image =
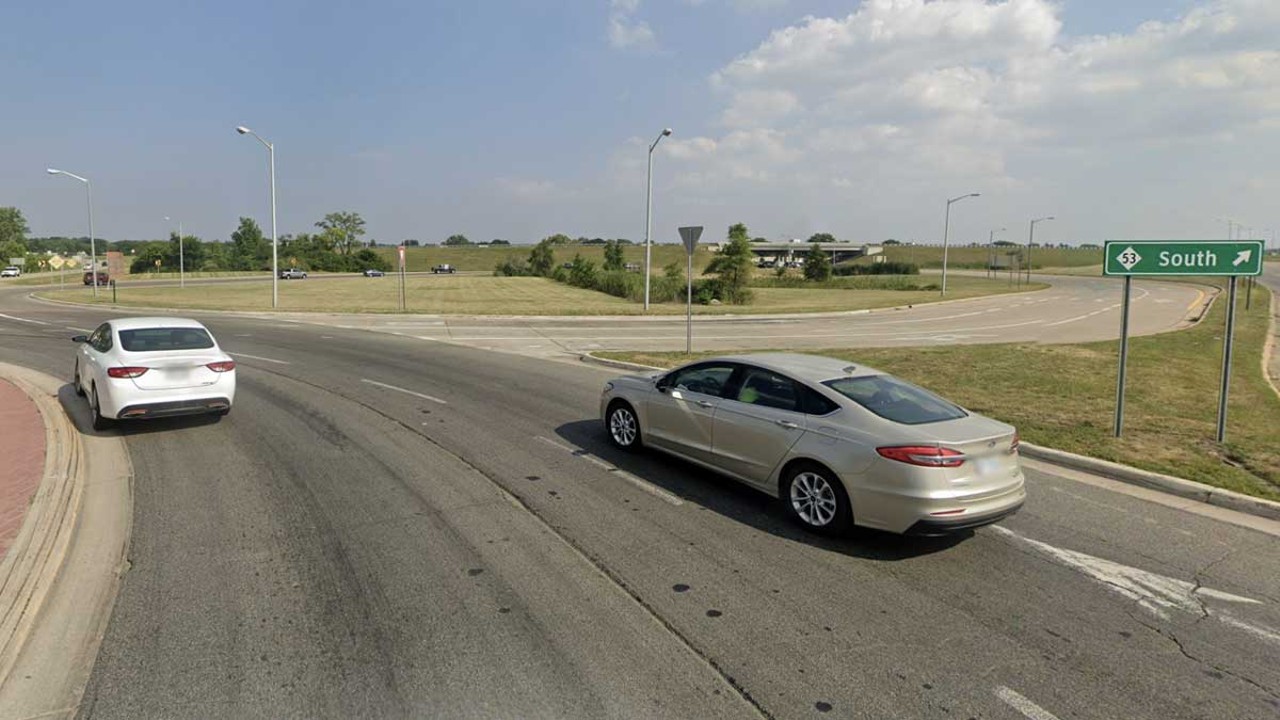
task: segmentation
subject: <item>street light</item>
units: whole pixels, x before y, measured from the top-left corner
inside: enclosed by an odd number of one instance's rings
[[[988,275],[989,277],[994,270],[994,259],[995,255],[994,250],[994,233],[1007,231],[1007,228],[1003,227],[998,229],[994,229],[989,232],[988,255]]]
[[[244,126],[239,126],[235,129],[240,135],[250,134],[267,148],[269,155],[271,202],[272,248],[272,309],[278,307],[278,256],[276,218],[276,197],[275,178],[274,145],[265,140],[255,132]]]
[[[1031,283],[1032,261],[1032,250],[1034,239],[1034,230],[1037,223],[1048,220],[1055,220],[1054,216],[1048,216],[1030,220],[1030,227],[1027,256],[1027,283]]]
[[[182,222],[178,221],[178,226],[179,252],[180,258],[180,288],[185,288],[185,271],[183,243],[183,235]],[[165,221],[170,221],[170,216],[165,216]]]
[[[652,192],[652,159],[654,151],[663,138],[672,134],[672,128],[665,128],[648,148],[648,159],[646,205],[645,252],[644,275],[644,311],[649,311],[650,301],[651,226]]]
[[[1215,220],[1225,221],[1228,226],[1228,231],[1227,240],[1233,240],[1233,226],[1238,225],[1233,219],[1225,217],[1215,217]]]
[[[54,175],[63,175],[79,181],[85,184],[87,193],[89,232],[91,247],[91,282],[93,289],[93,298],[97,298],[98,276],[96,257],[96,244],[94,236],[91,184],[87,178],[68,172],[48,167],[47,173]]]
[[[945,296],[946,291],[947,279],[949,228],[949,218],[950,208],[953,203],[966,199],[974,197],[979,197],[981,193],[971,193],[947,200],[944,230],[944,253],[942,269],[941,295]]]

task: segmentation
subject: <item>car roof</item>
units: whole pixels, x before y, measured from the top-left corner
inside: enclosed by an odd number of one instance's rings
[[[193,319],[171,317],[155,316],[153,317],[134,317],[113,319],[108,321],[115,330],[129,330],[149,328],[166,328],[183,327],[204,328],[203,324]]]
[[[868,366],[823,356],[809,354],[777,352],[773,353],[757,353],[722,356],[707,360],[715,360],[747,363],[788,375],[794,378],[810,382],[818,383],[836,378],[886,374],[881,371]]]

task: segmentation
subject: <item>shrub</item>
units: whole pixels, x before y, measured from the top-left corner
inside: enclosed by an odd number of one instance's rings
[[[834,274],[838,276],[865,275],[916,275],[920,274],[919,266],[912,263],[893,261],[895,262],[871,263],[844,263],[836,265],[833,269]]]
[[[496,265],[494,271],[494,276],[528,276],[532,274],[530,267],[523,259],[511,257],[509,257]]]

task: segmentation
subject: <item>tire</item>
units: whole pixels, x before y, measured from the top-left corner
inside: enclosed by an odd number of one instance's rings
[[[114,420],[107,418],[101,414],[98,396],[95,386],[92,391],[90,406],[92,422],[92,428],[96,431],[104,431],[109,429],[114,426]]]
[[[74,391],[77,396],[84,397],[86,394],[81,384],[81,380],[78,359],[75,364],[75,367],[73,379],[73,387]]]
[[[612,445],[616,448],[629,452],[636,452],[644,446],[637,415],[630,404],[621,400],[617,400],[609,405],[606,413],[605,426],[607,434]]]
[[[843,485],[833,472],[820,465],[806,462],[797,464],[789,469],[781,487],[781,499],[788,513],[795,522],[809,531],[826,535],[839,535],[848,531],[852,525],[851,505]]]

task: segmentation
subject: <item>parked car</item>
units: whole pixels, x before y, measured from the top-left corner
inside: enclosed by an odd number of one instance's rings
[[[78,345],[74,366],[73,388],[77,394],[88,398],[94,430],[110,428],[115,421],[210,413],[221,416],[230,412],[236,389],[235,361],[220,348],[205,326],[195,320],[163,317],[141,317],[110,320],[102,324],[89,336],[79,335],[72,338]]]
[[[434,266],[432,270],[433,273],[447,273],[451,274],[456,272],[456,268],[449,264],[439,264]]]
[[[855,525],[914,535],[937,535],[993,523],[1019,510],[1026,498],[1015,427],[966,410],[922,388],[872,368],[818,356],[774,353],[715,358],[689,364],[668,372],[616,378],[605,384],[599,408],[611,444],[627,451],[649,446],[717,471],[778,498],[795,521],[814,532],[837,533]]]
[[[279,279],[307,279],[307,271],[297,268],[287,268],[279,271]]]
[[[363,275],[366,277],[382,277],[386,274],[384,272],[378,269],[372,268],[363,270]]]
[[[0,277],[19,277],[21,274],[21,269],[16,266],[8,266],[1,270],[0,271]]]
[[[101,286],[109,284],[109,274],[105,271],[97,271],[97,285]],[[83,275],[83,285],[90,286],[94,284],[93,271],[85,271]]]

